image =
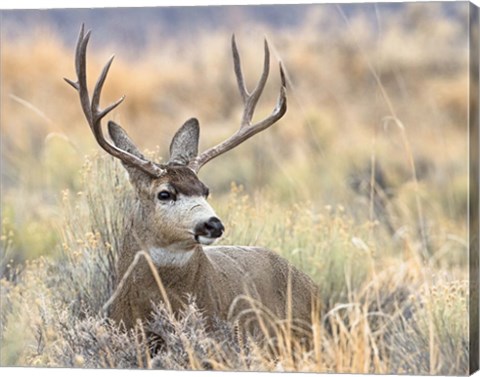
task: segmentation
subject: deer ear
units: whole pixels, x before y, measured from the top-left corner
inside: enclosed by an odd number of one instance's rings
[[[110,137],[117,148],[121,149],[141,159],[146,159],[143,155],[134,144],[125,131],[122,127],[112,121],[108,121],[108,130]],[[137,167],[128,164],[121,161],[122,164],[128,173],[132,185],[138,189],[140,189],[150,182],[150,178],[147,174]]]
[[[191,118],[184,123],[176,133],[172,140],[170,147],[170,158],[168,163],[174,164],[187,165],[192,159],[196,157],[198,153],[199,133],[199,123],[197,119]]]
[[[114,122],[109,120],[108,124],[108,128],[109,134],[116,147],[136,156],[144,160],[144,156],[142,154],[134,144],[127,134],[123,128]]]

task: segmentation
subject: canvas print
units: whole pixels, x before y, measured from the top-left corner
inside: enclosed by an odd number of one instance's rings
[[[478,89],[479,26],[478,8],[469,2],[322,4],[32,10],[2,10],[1,17],[1,305],[0,366],[43,367],[388,374],[466,375],[478,369]]]

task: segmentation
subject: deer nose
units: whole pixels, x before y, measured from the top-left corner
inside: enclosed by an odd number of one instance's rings
[[[222,235],[225,228],[219,218],[215,217],[210,217],[207,221],[199,223],[195,228],[195,236],[203,236],[211,238],[218,238]]]

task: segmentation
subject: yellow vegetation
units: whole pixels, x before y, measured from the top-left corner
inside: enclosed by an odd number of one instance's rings
[[[208,361],[212,369],[285,370],[349,373],[423,373],[464,374],[468,364],[467,280],[468,262],[468,150],[467,127],[468,86],[467,43],[465,30],[450,19],[427,17],[434,4],[428,8],[413,4],[404,13],[387,15],[381,34],[376,36],[367,18],[360,15],[345,22],[335,35],[322,33],[321,26],[329,22],[328,12],[313,12],[299,30],[273,30],[261,25],[252,25],[252,31],[236,34],[248,83],[261,70],[262,34],[266,35],[286,68],[289,81],[287,114],[277,125],[205,167],[199,176],[212,190],[212,204],[227,227],[223,243],[261,245],[276,250],[312,276],[321,288],[324,303],[315,326],[314,350],[302,352],[301,346],[281,348],[274,363],[261,349],[251,349],[237,364],[212,352]],[[128,337],[105,325],[101,330],[93,319],[111,291],[111,268],[130,193],[122,168],[99,151],[82,115],[76,94],[61,78],[73,76],[73,46],[65,47],[55,35],[34,34],[20,41],[2,40],[2,75],[1,108],[2,162],[1,316],[2,322],[1,365],[143,367],[166,365],[150,359],[139,336]],[[105,103],[126,94],[126,101],[113,114],[141,148],[156,156],[167,157],[168,145],[176,129],[189,117],[198,117],[201,124],[201,148],[209,147],[233,133],[239,124],[242,103],[236,89],[229,51],[229,35],[220,31],[200,33],[195,40],[183,40],[181,50],[174,39],[154,43],[135,59],[125,59],[118,50],[103,94]],[[84,336],[95,333],[97,358],[91,360],[84,348],[73,349],[65,324]],[[278,88],[276,65],[272,63],[271,80],[256,112],[259,118],[271,111]],[[88,72],[92,81],[112,51],[95,43],[89,54]],[[179,337],[189,357],[184,367],[202,369],[206,365],[191,341]],[[108,344],[114,340],[131,343],[121,363]],[[399,21],[408,17],[408,27]]]

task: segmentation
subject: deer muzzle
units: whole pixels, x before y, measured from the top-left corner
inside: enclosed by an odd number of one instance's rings
[[[221,237],[225,229],[220,219],[214,216],[207,219],[209,220],[199,222],[194,228],[195,240],[199,243],[205,245],[209,245],[213,243],[217,238]]]

